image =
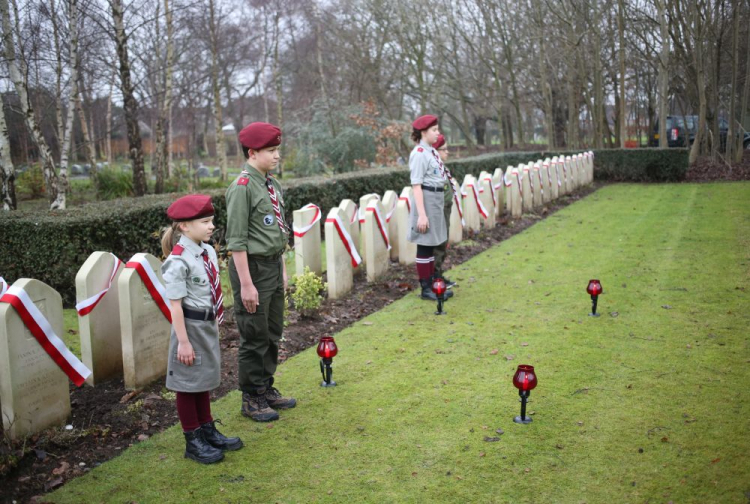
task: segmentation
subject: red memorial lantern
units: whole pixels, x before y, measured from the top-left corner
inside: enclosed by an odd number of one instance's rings
[[[514,418],[514,422],[517,423],[527,424],[532,422],[531,417],[526,417],[526,407],[528,399],[530,395],[530,391],[537,386],[537,378],[533,366],[521,364],[523,365],[519,365],[513,377],[513,384],[518,389],[521,402],[521,415]]]
[[[445,301],[446,285],[444,279],[440,277],[436,277],[432,285],[432,292],[436,295],[438,304],[437,307],[436,315],[441,315],[447,313],[442,310],[443,302]]]
[[[329,336],[322,336],[317,348],[317,355],[321,358],[320,365],[321,373],[324,379],[320,386],[327,387],[336,386],[336,382],[332,381],[332,359],[338,354],[338,349],[333,337]]]
[[[590,316],[598,317],[600,315],[596,313],[598,297],[603,291],[601,283],[598,279],[593,279],[589,281],[587,288],[587,293],[591,296],[592,302],[592,313],[588,315]]]

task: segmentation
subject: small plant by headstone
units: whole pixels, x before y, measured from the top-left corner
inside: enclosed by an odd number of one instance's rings
[[[328,287],[322,280],[322,278],[310,270],[309,267],[305,267],[303,274],[295,276],[295,289],[291,296],[297,311],[304,317],[311,317],[315,315],[319,309],[323,300],[321,293]]]

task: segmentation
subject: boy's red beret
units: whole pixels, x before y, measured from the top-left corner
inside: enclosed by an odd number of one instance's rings
[[[437,141],[433,144],[432,145],[433,148],[438,149],[444,145],[446,144],[444,135],[440,134]]]
[[[243,128],[239,134],[239,141],[244,147],[255,150],[259,150],[268,147],[278,146],[281,142],[281,130],[277,127],[271,124],[262,122],[254,122]]]
[[[210,196],[199,194],[194,194],[181,197],[172,203],[167,210],[167,216],[174,221],[188,221],[213,216],[215,213]]]

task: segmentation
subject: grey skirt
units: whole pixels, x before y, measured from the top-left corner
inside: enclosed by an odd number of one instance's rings
[[[178,341],[173,327],[171,331],[167,372],[166,387],[170,390],[178,392],[203,392],[217,388],[220,383],[221,358],[219,340],[218,325],[216,320],[211,321],[195,320],[185,318],[185,322],[188,338],[195,353],[195,358],[191,366],[184,365],[177,358]]]
[[[429,222],[429,227],[424,234],[417,231],[417,227],[418,215],[417,206],[412,195],[411,208],[409,222],[409,228],[407,236],[408,241],[419,245],[428,246],[437,246],[447,241],[447,225],[444,213],[444,196],[443,192],[423,191],[424,203],[425,209]]]

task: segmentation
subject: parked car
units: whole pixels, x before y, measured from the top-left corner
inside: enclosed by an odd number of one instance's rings
[[[698,115],[688,115],[686,116],[667,116],[667,133],[668,147],[686,147],[692,145],[696,133],[699,120]],[[728,123],[725,119],[719,118],[719,130],[721,150],[725,150],[727,134],[728,134]],[[649,145],[655,147],[659,147],[659,120],[657,119],[650,137]],[[750,148],[750,132],[744,133],[743,148],[747,149]]]

